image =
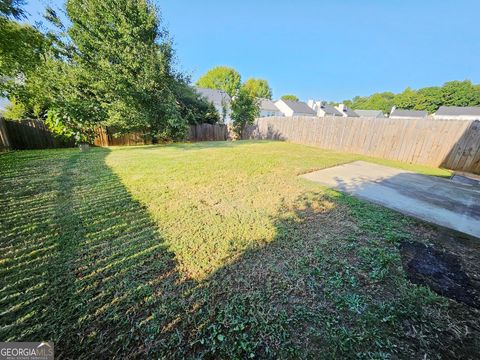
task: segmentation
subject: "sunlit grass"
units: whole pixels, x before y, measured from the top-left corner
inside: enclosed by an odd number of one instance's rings
[[[449,326],[458,320],[449,312],[446,302],[426,289],[409,284],[401,267],[397,246],[399,242],[421,233],[431,237],[432,230],[396,213],[323,188],[296,176],[306,172],[361,159],[437,176],[450,176],[447,171],[322,150],[317,148],[278,142],[218,142],[96,149],[83,153],[75,149],[15,152],[0,156],[0,239],[3,251],[0,256],[0,340],[54,340],[58,356],[70,358],[191,358],[305,357],[324,358],[354,356],[377,358],[404,353],[416,357],[425,353],[442,354],[442,344],[450,345],[456,356],[463,337],[453,336]],[[435,335],[439,328],[445,334],[441,342]],[[405,336],[413,326],[417,335]]]
[[[297,178],[299,174],[359,159],[359,156],[329,151],[322,151],[317,148],[277,142],[238,143],[184,144],[165,146],[143,147],[137,150],[130,148],[117,148],[108,155],[106,162],[136,199],[146,205],[171,249],[175,254],[183,271],[190,276],[199,279],[228,262],[229,258],[251,246],[272,241],[277,233],[271,220],[287,207],[291,206],[303,192],[319,187]],[[396,166],[428,174],[439,175],[449,175],[446,170],[412,165],[378,159],[373,160],[379,163]]]

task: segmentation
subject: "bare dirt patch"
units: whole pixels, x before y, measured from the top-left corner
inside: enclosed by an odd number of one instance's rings
[[[403,266],[408,277],[412,282],[421,285],[427,286],[432,290],[441,295],[476,308],[480,309],[480,288],[475,280],[467,274],[461,256],[456,254],[417,242],[403,242],[400,246],[402,258]]]

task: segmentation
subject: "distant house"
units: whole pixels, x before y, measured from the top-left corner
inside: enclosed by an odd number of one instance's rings
[[[232,122],[231,115],[231,109],[230,105],[231,99],[229,95],[225,91],[216,89],[205,88],[195,87],[195,91],[204,98],[208,101],[212,103],[220,116],[221,122],[226,124]]]
[[[393,107],[389,117],[393,119],[417,118],[427,118],[428,114],[428,111],[410,110],[396,109],[396,107]]]
[[[446,106],[441,106],[433,116],[433,118],[441,120],[446,119],[469,120],[480,120],[480,107],[468,107]]]
[[[286,116],[290,117],[293,116],[315,116],[316,112],[312,109],[304,102],[287,100],[281,99],[275,102],[276,107]]]
[[[309,100],[308,101],[307,103],[310,108],[314,110],[316,115],[319,117],[336,116],[343,116],[343,114],[334,107],[330,105],[323,101],[319,101]]]
[[[357,114],[361,117],[381,118],[385,118],[385,117],[384,113],[380,110],[357,110],[356,108],[355,113]]]
[[[334,108],[339,111],[344,117],[359,117],[359,115],[353,110],[349,108],[343,104],[340,104]]]
[[[261,97],[259,106],[260,108],[260,112],[259,116],[262,117],[279,116],[283,116],[283,114],[280,110],[275,104],[272,100],[262,98]]]

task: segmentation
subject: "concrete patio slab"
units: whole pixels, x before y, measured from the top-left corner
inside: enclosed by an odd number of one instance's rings
[[[409,171],[383,166],[362,161],[358,161],[301,175],[301,177],[338,190],[395,210],[408,215],[480,238],[480,187],[461,183],[442,178],[417,174]]]

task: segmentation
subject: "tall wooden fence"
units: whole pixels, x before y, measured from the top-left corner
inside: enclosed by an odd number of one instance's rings
[[[312,117],[269,117],[256,119],[256,123],[246,129],[244,137],[251,139],[276,139],[317,146],[323,148],[355,153],[388,159],[465,171],[480,174],[480,121],[419,119],[359,118],[328,117],[324,118]]]
[[[122,136],[116,137],[110,135],[106,129],[102,128],[97,130],[96,136],[94,140],[94,145],[102,147],[111,146],[122,146],[141,145],[145,145],[152,144],[152,139],[147,135],[140,133],[130,133]]]
[[[72,147],[76,144],[72,139],[67,139],[54,135],[45,125],[43,121],[39,120],[6,121],[0,117],[0,150],[17,149],[15,150]],[[139,133],[132,133],[117,137],[110,135],[106,129],[100,128],[97,132],[94,142],[95,146],[140,145],[151,144],[152,140],[150,136]],[[227,139],[228,131],[226,125],[199,124],[190,126],[187,135],[186,141],[223,141]]]
[[[225,141],[228,137],[228,130],[226,125],[213,124],[208,124],[204,124],[190,125],[187,134],[185,141],[190,141],[194,142],[203,141]],[[102,128],[98,130],[94,143],[97,146],[141,145],[152,144],[152,140],[150,136],[139,133],[131,133],[118,137],[114,137],[108,134],[108,131]]]
[[[188,139],[190,141],[222,141],[227,140],[228,136],[228,129],[226,125],[196,124],[198,125],[191,125],[189,130]]]
[[[46,126],[43,121],[39,120],[6,121],[0,118],[0,149],[14,149],[18,150],[31,149],[62,148],[75,146],[74,140],[54,135]]]

